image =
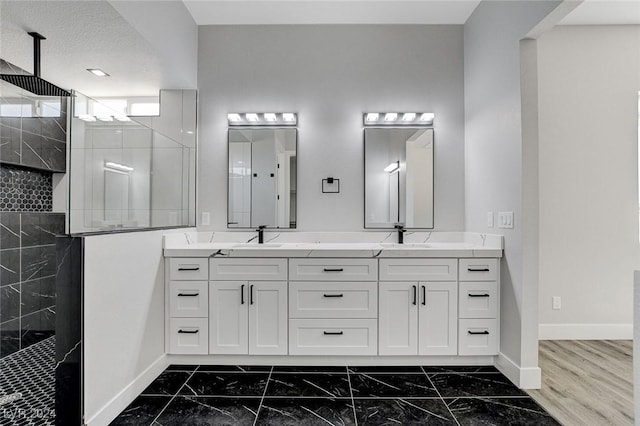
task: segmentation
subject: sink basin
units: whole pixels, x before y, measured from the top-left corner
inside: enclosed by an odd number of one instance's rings
[[[273,243],[266,243],[262,244],[254,243],[239,243],[241,244],[236,244],[232,247],[235,248],[270,248],[281,247],[282,245],[283,244]]]

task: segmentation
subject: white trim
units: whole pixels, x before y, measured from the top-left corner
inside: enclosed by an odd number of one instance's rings
[[[633,324],[539,324],[539,340],[631,340],[633,337]]]
[[[169,366],[169,360],[166,354],[163,354],[123,389],[108,402],[91,418],[86,423],[87,426],[100,425],[105,425],[110,423],[148,386]]]
[[[541,369],[538,367],[521,367],[518,365],[503,353],[502,352],[497,355],[495,366],[502,373],[517,386],[523,389],[541,389]]]

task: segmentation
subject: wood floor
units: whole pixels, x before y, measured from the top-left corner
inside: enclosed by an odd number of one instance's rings
[[[608,341],[586,341],[540,341],[539,363],[542,373],[542,389],[528,391],[530,395],[563,425],[634,425],[633,389],[632,340]]]

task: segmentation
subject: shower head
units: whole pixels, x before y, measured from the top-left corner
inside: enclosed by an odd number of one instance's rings
[[[46,38],[36,32],[29,32],[28,34],[33,37],[34,43],[34,68],[33,75],[23,74],[0,74],[1,79],[30,92],[42,96],[71,96],[70,92],[59,87],[45,80],[40,77],[40,41]]]

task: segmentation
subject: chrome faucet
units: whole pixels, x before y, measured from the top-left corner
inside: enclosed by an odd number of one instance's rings
[[[266,227],[266,225],[260,225],[257,230],[258,234],[258,244],[263,244],[264,242],[264,230]]]
[[[404,225],[400,223],[394,225],[395,229],[397,229],[398,233],[397,243],[399,244],[403,244],[404,243],[403,239],[403,235],[406,230],[404,229]]]

